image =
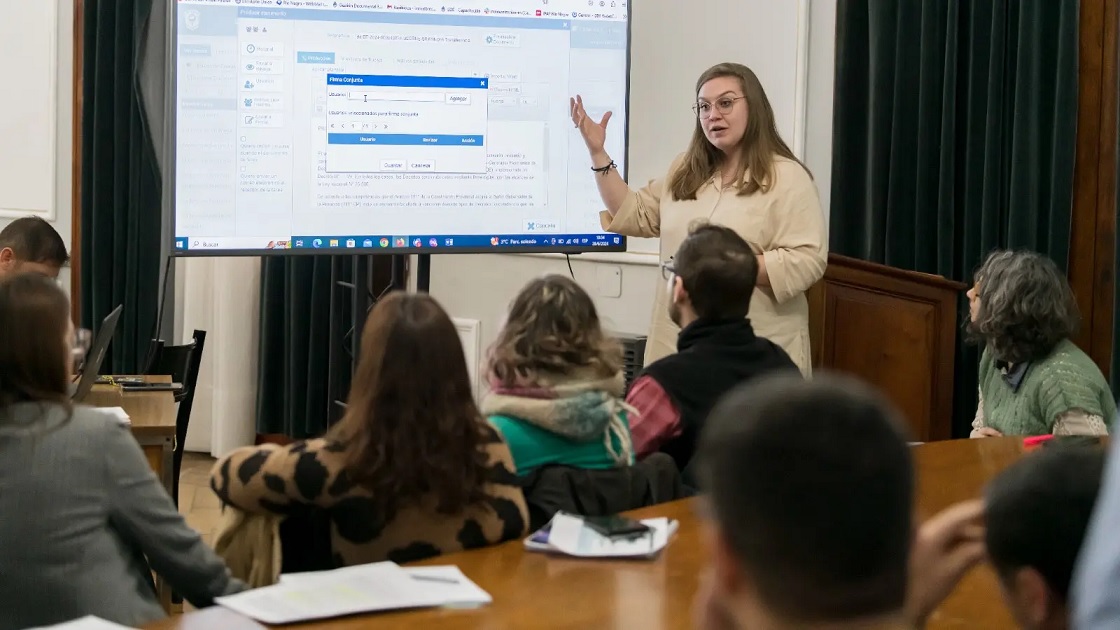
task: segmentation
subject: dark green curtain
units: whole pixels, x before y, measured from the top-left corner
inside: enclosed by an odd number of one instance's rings
[[[840,254],[967,282],[987,252],[996,247],[1030,248],[1052,257],[1063,269],[1067,266],[1071,218],[1078,84],[1078,1],[1074,0],[842,0],[838,3],[830,249]],[[975,411],[978,352],[958,343],[953,435],[965,436]]]
[[[1114,394],[1120,395],[1120,291],[1114,286],[1113,337],[1113,349],[1111,359],[1110,377]],[[1114,264],[1116,268],[1113,279],[1120,279],[1120,230],[1115,230],[1116,239],[1114,253]],[[1120,225],[1120,159],[1117,159],[1115,185],[1119,188],[1116,192],[1116,201],[1117,225]],[[1120,123],[1117,128],[1117,155],[1120,156]],[[1117,110],[1116,114],[1118,123],[1120,122],[1120,99],[1117,99]],[[1120,50],[1118,50],[1118,58],[1117,63],[1120,67]]]
[[[257,433],[282,434],[294,439],[302,439],[322,434],[327,427],[329,406],[328,380],[331,324],[330,315],[332,269],[342,278],[349,277],[351,256],[265,257],[262,262],[260,313],[260,362],[257,405]],[[348,384],[349,370],[343,374]]]
[[[83,326],[99,327],[101,319],[120,303],[125,307],[102,372],[124,374],[137,373],[147,352],[156,316],[161,268],[161,179],[152,135],[144,116],[138,80],[138,60],[152,0],[100,0],[84,4],[81,212],[81,309]]]

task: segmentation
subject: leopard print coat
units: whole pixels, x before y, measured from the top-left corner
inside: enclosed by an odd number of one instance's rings
[[[509,448],[497,432],[488,426],[482,447],[486,451],[491,471],[490,480],[484,489],[488,499],[458,515],[442,515],[435,510],[434,499],[402,507],[393,515],[377,514],[368,491],[348,481],[342,467],[342,446],[322,438],[298,442],[285,446],[269,444],[238,449],[218,461],[211,472],[211,487],[224,505],[230,505],[249,513],[293,514],[312,506],[325,510],[331,522],[331,544],[335,562],[339,567],[388,560],[403,563],[451,552],[490,545],[525,536],[529,521],[525,499],[516,477]]]

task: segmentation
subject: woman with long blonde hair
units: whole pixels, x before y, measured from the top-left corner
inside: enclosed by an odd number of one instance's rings
[[[781,346],[807,376],[811,371],[806,290],[823,277],[827,258],[827,233],[819,197],[811,176],[779,134],[772,107],[756,74],[744,65],[723,62],[704,71],[696,82],[693,135],[688,149],[674,160],[665,176],[637,190],[630,189],[604,148],[610,111],[597,122],[588,116],[581,96],[571,99],[571,116],[590,153],[590,167],[606,209],[600,216],[604,230],[635,237],[659,237],[663,261],[678,249],[693,221],[700,219],[732,228],[751,245],[760,267],[749,311],[755,332]],[[659,281],[645,357],[646,365],[675,351],[679,328],[668,318],[669,288]]]
[[[595,306],[586,292],[572,280],[555,274],[531,281],[514,299],[505,325],[491,350],[488,369],[491,392],[482,402],[482,411],[508,442],[518,473],[524,475],[544,465],[556,464],[589,469],[606,469],[633,464],[633,452],[625,402],[620,345],[603,332]]]

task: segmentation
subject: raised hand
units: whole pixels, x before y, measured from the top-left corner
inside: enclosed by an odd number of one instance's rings
[[[906,609],[910,622],[917,628],[924,628],[926,619],[951,592],[967,572],[984,558],[985,550],[983,517],[985,508],[982,500],[972,500],[951,506],[923,523],[919,529],[910,554],[910,581]]]
[[[613,113],[608,111],[604,114],[601,120],[597,122],[587,115],[581,96],[577,95],[570,99],[570,113],[574,126],[578,128],[589,151],[593,155],[604,151],[607,125]]]

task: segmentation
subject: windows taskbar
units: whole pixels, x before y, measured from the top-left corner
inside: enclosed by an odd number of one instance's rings
[[[179,236],[175,238],[175,250],[192,252],[232,250],[242,251],[290,249],[322,249],[326,250],[349,249],[388,249],[476,250],[485,249],[566,247],[615,248],[624,247],[623,237],[613,234],[594,233],[596,234],[485,235],[300,235],[270,239],[266,237],[207,237]]]

